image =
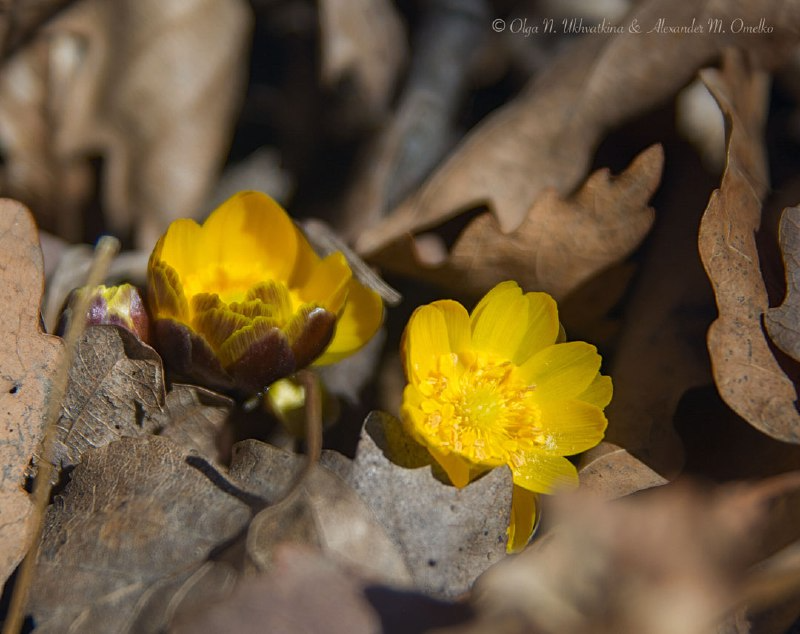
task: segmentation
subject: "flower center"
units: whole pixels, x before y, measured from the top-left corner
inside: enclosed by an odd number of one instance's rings
[[[228,263],[224,266],[217,264],[210,265],[186,275],[182,279],[184,291],[188,298],[201,293],[216,293],[225,304],[244,301],[249,290],[263,280],[272,279],[270,273],[255,265],[249,267]]]
[[[484,353],[460,353],[440,356],[435,369],[419,387],[424,399],[421,405],[426,433],[435,436],[437,442],[473,461],[495,465],[506,463],[509,456],[521,448],[528,448],[538,443],[542,430],[537,426],[540,416],[534,397],[535,386],[524,384],[512,362]]]

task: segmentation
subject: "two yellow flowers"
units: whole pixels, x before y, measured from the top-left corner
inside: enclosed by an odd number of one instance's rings
[[[514,493],[508,549],[520,548],[529,538],[534,522],[535,495],[578,484],[576,468],[564,457],[584,451],[601,441],[607,423],[603,411],[612,396],[611,378],[599,374],[601,360],[594,347],[582,342],[564,343],[554,299],[544,293],[523,293],[515,282],[503,282],[489,292],[470,315],[460,303],[444,299],[416,309],[405,329],[402,348],[407,381],[400,415],[407,431],[430,452],[455,486],[462,487],[491,468],[507,464],[513,473]],[[176,220],[154,248],[148,267],[149,299],[155,336],[166,362],[179,373],[213,387],[257,391],[307,365],[335,362],[356,351],[377,331],[383,317],[381,298],[355,280],[345,258],[338,252],[321,260],[285,212],[265,194],[244,191],[224,203],[201,226],[191,220]]]

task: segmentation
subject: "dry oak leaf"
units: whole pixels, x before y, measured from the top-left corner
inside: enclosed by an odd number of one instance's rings
[[[30,212],[18,202],[2,199],[0,203],[0,321],[0,465],[0,580],[5,581],[23,557],[29,546],[29,524],[32,514],[32,506],[24,487],[26,469],[43,436],[46,412],[46,401],[51,380],[63,353],[61,339],[41,333],[39,313],[43,284],[43,263],[35,226]]]
[[[372,412],[365,421],[353,463],[336,469],[365,501],[403,555],[417,589],[437,598],[453,598],[469,590],[475,578],[493,563],[505,557],[512,488],[511,473],[506,467],[498,468],[461,490],[432,476],[430,457],[425,449],[415,443],[403,432],[397,419],[380,412]]]
[[[225,594],[230,588],[236,573],[226,565],[208,561],[213,550],[238,535],[252,516],[248,505],[214,484],[203,471],[191,465],[185,452],[167,439],[152,437],[124,438],[98,449],[89,450],[72,473],[72,480],[46,513],[44,533],[28,607],[39,633],[78,631],[130,633],[164,631],[175,610]]]
[[[230,474],[243,489],[271,504],[256,514],[249,528],[246,543],[247,553],[258,570],[265,571],[272,567],[274,551],[279,544],[289,541],[318,547],[333,561],[359,572],[362,576],[386,583],[409,586],[411,578],[398,548],[389,538],[368,507],[346,482],[334,472],[317,464],[300,484],[297,492],[276,505],[274,501],[281,498],[304,467],[306,458],[255,440],[247,440],[234,446]]]
[[[607,168],[594,172],[576,193],[563,199],[553,188],[544,191],[515,230],[505,234],[493,213],[485,212],[472,221],[457,239],[443,264],[433,267],[422,262],[413,238],[408,237],[395,243],[373,258],[375,262],[393,270],[477,295],[506,279],[516,279],[523,288],[547,291],[559,301],[595,274],[621,260],[636,248],[652,226],[655,211],[647,204],[660,183],[664,157],[661,145],[654,145],[639,154],[625,171],[617,176],[611,176]]]
[[[768,309],[765,318],[765,325],[771,339],[781,350],[796,360],[800,362],[800,207],[792,207],[784,210],[781,217],[779,233],[780,245],[786,271],[786,296],[781,306]]]
[[[750,50],[770,53],[798,39],[797,25],[800,21],[800,0],[765,0],[755,3],[742,0],[706,0],[698,3],[650,0],[638,3],[619,24],[638,24],[643,28],[641,33],[588,34],[566,51],[516,99],[486,118],[421,187],[381,222],[363,232],[356,243],[357,250],[368,258],[404,235],[434,227],[468,209],[488,203],[504,233],[510,233],[522,223],[531,206],[549,186],[564,195],[584,179],[595,148],[606,130],[672,96],[690,80],[697,70],[720,54],[723,49],[738,43]],[[721,33],[644,33],[663,19],[668,25],[706,24],[712,17],[726,24],[741,19],[744,24],[758,24],[762,18],[776,29],[770,35],[726,29]]]
[[[163,416],[159,418],[165,401],[165,393],[162,362],[157,353],[126,329],[114,326],[94,326],[87,328],[77,343],[63,404],[53,440],[52,462],[63,469],[75,466],[88,449],[102,446],[123,436],[139,436],[153,433],[163,425]]]
[[[38,110],[46,117],[48,150],[64,164],[100,155],[105,158],[104,207],[110,231],[120,235],[135,234],[139,245],[149,249],[173,218],[197,216],[224,160],[244,82],[248,34],[252,20],[248,4],[242,0],[83,0],[68,7],[40,31],[40,38],[49,43],[61,64],[45,66],[56,75]],[[23,166],[30,162],[23,146],[10,160]]]
[[[709,327],[707,339],[715,383],[723,400],[754,427],[778,440],[800,444],[800,415],[796,407],[797,393],[792,382],[783,371],[771,351],[760,322],[768,307],[768,296],[760,268],[755,236],[760,224],[762,200],[768,187],[767,166],[763,138],[768,86],[767,75],[748,68],[740,55],[729,54],[721,71],[703,70],[702,77],[725,115],[728,138],[727,163],[720,188],[713,192],[701,222],[698,241],[701,258],[713,287],[720,316]]]

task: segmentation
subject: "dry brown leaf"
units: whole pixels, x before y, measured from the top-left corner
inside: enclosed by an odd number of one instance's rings
[[[221,632],[236,632],[240,634],[261,634],[267,632],[324,632],[332,634],[370,634],[381,631],[379,616],[371,607],[363,593],[364,582],[348,574],[313,550],[294,544],[284,544],[276,550],[275,565],[271,573],[243,580],[228,599],[191,614],[187,614],[169,631],[173,634],[215,634]]]
[[[796,23],[800,22],[800,0],[765,0],[756,4],[742,0],[709,0],[699,3],[686,3],[669,0],[649,0],[635,5],[633,11],[620,22],[626,26],[636,20],[643,32],[608,35],[590,34],[582,38],[575,47],[567,50],[519,97],[493,114],[471,133],[428,181],[382,222],[364,232],[356,242],[357,251],[369,257],[404,235],[440,225],[464,210],[488,203],[504,233],[510,233],[522,223],[530,207],[549,186],[564,195],[584,179],[594,150],[606,130],[670,97],[724,48],[738,44],[751,50],[774,52],[780,45],[797,41]],[[705,25],[710,18],[717,18],[728,24],[736,18],[755,25],[764,17],[767,24],[776,25],[774,34],[733,33],[727,28],[724,33],[685,34],[643,33],[662,19],[673,25],[691,24],[693,19]]]
[[[330,87],[349,79],[346,85],[346,98],[355,102],[350,104],[362,126],[366,122],[380,121],[383,117],[393,94],[397,77],[405,62],[407,51],[407,45],[403,25],[395,7],[389,0],[322,0],[318,5],[321,36],[321,76],[324,83]]]
[[[317,546],[332,560],[358,571],[364,576],[387,583],[408,585],[410,577],[400,552],[355,492],[338,476],[322,466],[316,466],[303,482],[299,491],[279,504],[269,506],[258,513],[251,524],[247,538],[248,555],[259,570],[268,570],[272,564],[275,547],[288,541]],[[245,489],[270,503],[286,494],[291,482],[304,466],[305,458],[250,439],[234,446],[230,474]]]
[[[476,623],[452,632],[509,632],[534,631],[538,634],[674,634],[710,634],[731,609],[738,607],[749,568],[785,543],[776,538],[776,532],[791,540],[798,537],[797,513],[800,509],[800,472],[752,485],[736,484],[708,490],[686,484],[665,486],[641,496],[605,503],[584,494],[556,499],[555,527],[516,558],[497,564],[477,581],[473,600],[481,618]]]
[[[614,380],[614,396],[606,412],[609,422],[605,439],[623,448],[670,480],[682,468],[684,449],[674,427],[674,417],[681,399],[688,389],[712,382],[705,340],[707,328],[714,316],[713,296],[697,253],[697,228],[708,193],[716,184],[712,177],[704,172],[697,156],[686,148],[672,146],[669,163],[659,194],[657,218],[638,263],[638,269],[621,316],[621,328],[617,339],[612,342],[609,371]],[[562,305],[567,333],[573,338],[570,313],[575,312],[570,299]],[[595,341],[588,331],[586,336],[575,337]]]
[[[667,484],[667,480],[623,449],[606,441],[581,456],[579,473],[581,489],[591,492],[601,499],[612,500],[643,490]]]
[[[660,182],[664,158],[661,146],[655,145],[641,153],[622,174],[613,178],[607,169],[595,171],[575,194],[563,200],[553,189],[546,190],[527,213],[521,225],[510,233],[504,233],[493,214],[486,212],[471,222],[457,239],[443,264],[437,267],[422,262],[412,237],[399,241],[372,259],[387,268],[438,283],[448,288],[479,295],[503,280],[514,279],[524,288],[546,291],[561,300],[587,279],[628,255],[637,247],[652,225],[655,212],[647,204]]]
[[[768,334],[774,343],[784,352],[796,360],[800,362],[800,206],[784,209],[780,223],[780,246],[786,270],[786,296],[781,306],[768,309],[764,319]]]
[[[104,447],[88,451],[73,472],[69,485],[47,512],[43,541],[28,607],[40,632],[94,631],[99,632],[126,632],[163,631],[176,608],[226,593],[234,574],[225,564],[211,565],[207,560],[212,550],[239,534],[251,516],[249,506],[215,484],[203,472],[187,463],[186,453],[166,439],[155,437],[123,438]]]
[[[236,108],[242,92],[246,42],[250,19],[248,9],[241,0],[150,0],[84,0],[69,7],[50,22],[2,74],[11,87],[20,85],[15,73],[37,89],[25,93],[4,89],[5,103],[0,102],[0,136],[7,151],[6,191],[17,192],[22,198],[44,202],[41,213],[56,220],[55,208],[70,225],[71,239],[80,236],[81,225],[74,217],[91,191],[86,172],[90,157],[105,157],[104,207],[109,229],[120,236],[135,233],[139,244],[150,248],[172,218],[197,216],[227,149]]]
[[[765,337],[761,321],[768,307],[768,296],[761,272],[755,238],[761,219],[761,204],[768,187],[767,166],[763,141],[763,130],[767,101],[768,79],[765,74],[748,68],[741,56],[728,55],[722,71],[707,70],[701,75],[725,114],[728,131],[727,163],[720,188],[713,193],[701,223],[698,243],[702,260],[715,292],[719,316],[708,330],[708,346],[715,382],[722,397],[730,407],[757,429],[779,440],[800,444],[800,415],[796,407],[797,395],[794,385],[778,364]]]
[[[83,239],[82,210],[91,195],[93,184],[92,168],[85,158],[64,155],[53,148],[53,125],[57,99],[53,94],[63,82],[68,81],[61,61],[71,59],[70,38],[48,39],[41,34],[4,63],[0,69],[0,136],[2,140],[4,165],[0,182],[3,194],[23,201],[35,211],[37,221],[41,227],[71,242]]]
[[[364,150],[358,160],[355,177],[348,191],[343,218],[338,219],[338,228],[349,238],[354,238],[366,226],[374,224],[392,208],[417,188],[458,140],[459,115],[479,56],[485,49],[485,41],[490,34],[485,27],[490,20],[488,4],[485,0],[460,0],[457,4],[446,0],[433,0],[420,6],[421,11],[414,29],[413,57],[394,111]]]
[[[29,524],[33,507],[24,488],[26,469],[43,436],[48,388],[63,351],[60,339],[43,334],[39,325],[39,314],[43,280],[43,263],[35,225],[29,211],[17,202],[0,199],[0,322],[0,463],[2,467],[0,479],[0,579],[4,582],[21,560],[29,545]]]
[[[476,577],[490,565],[504,557],[511,500],[512,484],[510,471],[505,467],[496,469],[461,490],[433,478],[428,453],[402,433],[397,433],[399,422],[386,414],[374,412],[367,417],[351,470],[340,472],[372,510],[393,541],[400,549],[411,573],[415,587],[434,597],[452,598],[468,590]]]
[[[153,414],[153,421],[160,430],[159,435],[169,439],[186,450],[194,450],[214,462],[225,462],[230,453],[230,442],[225,425],[234,406],[233,401],[229,398],[206,389],[192,385],[174,384],[165,399],[163,410]]]
[[[87,329],[77,343],[74,362],[69,371],[69,380],[55,434],[52,449],[53,462],[63,469],[76,465],[88,449],[102,446],[124,436],[139,436],[154,433],[159,427],[158,415],[162,410],[165,398],[162,362],[157,353],[126,329],[113,326],[94,326]]]

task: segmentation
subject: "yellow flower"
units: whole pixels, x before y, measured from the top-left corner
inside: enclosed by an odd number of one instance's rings
[[[259,192],[239,192],[216,209],[201,226],[189,218],[174,221],[156,245],[148,263],[148,295],[159,352],[177,373],[213,387],[260,391],[273,382],[313,362],[320,364],[333,363],[353,353],[371,338],[383,320],[381,298],[355,280],[343,254],[336,252],[321,260],[282,208],[274,200]]]
[[[418,308],[410,319],[403,337],[403,361],[409,383],[405,389],[401,411],[404,426],[435,458],[455,486],[462,487],[487,470],[505,464],[512,470],[514,486],[508,548],[513,551],[525,545],[533,528],[536,495],[578,485],[576,467],[565,457],[594,447],[602,439],[607,422],[602,410],[612,399],[612,379],[599,373],[601,359],[595,347],[583,342],[559,343],[560,326],[555,301],[545,293],[523,293],[515,282],[503,282],[489,292],[470,315],[460,303],[446,299]]]

